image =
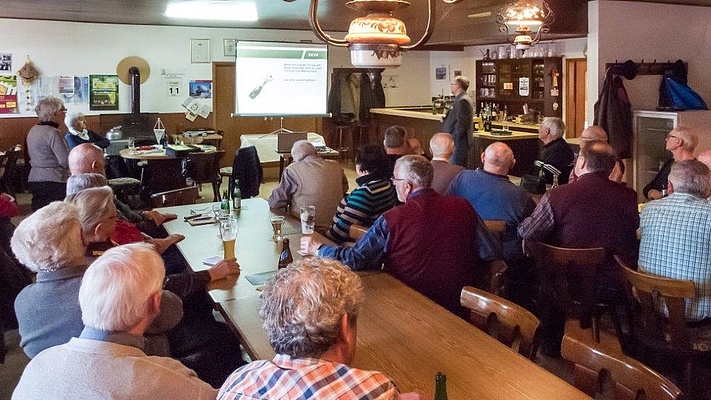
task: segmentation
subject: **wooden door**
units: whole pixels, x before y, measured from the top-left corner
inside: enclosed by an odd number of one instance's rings
[[[566,116],[565,120],[567,127],[566,138],[574,138],[579,137],[585,126],[587,105],[586,102],[586,81],[587,59],[566,59]]]

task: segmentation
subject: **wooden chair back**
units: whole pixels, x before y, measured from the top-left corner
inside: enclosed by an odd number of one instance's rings
[[[186,169],[186,176],[192,179],[195,184],[202,184],[204,183],[212,185],[214,194],[213,201],[221,201],[220,186],[221,179],[220,172],[220,159],[225,155],[225,150],[218,150],[213,152],[200,152],[190,153],[186,160],[187,164]]]
[[[511,347],[525,357],[534,360],[538,349],[538,337],[537,333],[540,322],[534,315],[522,307],[503,298],[473,287],[467,286],[462,289],[460,300],[461,304],[470,310],[469,322],[507,346]]]
[[[672,279],[634,271],[622,262],[616,255],[617,263],[622,266],[626,277],[635,292],[633,298],[636,314],[635,323],[636,333],[641,339],[650,343],[656,343],[662,345],[668,344],[681,350],[691,348],[685,315],[686,305],[686,299],[692,299],[696,297],[694,281]],[[660,310],[660,303],[662,299],[669,313],[665,316]]]
[[[153,207],[166,207],[191,204],[194,204],[199,197],[198,188],[195,186],[191,186],[153,194],[151,196]]]
[[[566,334],[563,340],[561,350],[563,358],[575,363],[574,376],[575,386],[588,395],[594,398],[604,393],[604,387],[610,387],[614,392],[612,398],[619,400],[636,400],[640,399],[671,400],[680,398],[681,390],[668,379],[635,359],[621,354],[613,356],[592,347]],[[607,385],[606,379],[613,381],[615,385]]]
[[[352,224],[349,228],[349,236],[355,240],[359,240],[368,230],[368,228],[361,225],[356,224]]]
[[[592,324],[594,340],[599,343],[599,331],[597,325],[597,319],[600,307],[596,304],[597,278],[597,269],[607,261],[607,251],[603,248],[563,248],[535,241],[525,240],[524,245],[525,253],[537,263],[542,286],[545,297],[550,296],[549,300],[568,315],[579,314],[581,329],[588,329]]]

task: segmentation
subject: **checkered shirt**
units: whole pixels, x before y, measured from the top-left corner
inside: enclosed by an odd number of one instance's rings
[[[398,392],[393,382],[382,373],[365,371],[349,367],[345,365],[314,358],[292,358],[286,355],[276,355],[272,361],[266,360],[255,361],[238,369],[230,375],[222,386],[218,395],[218,400],[237,399],[338,399],[346,400],[365,399],[389,400],[399,398]]]
[[[668,197],[648,203],[643,210],[640,218],[641,240],[639,256],[639,267],[640,271],[676,279],[691,280],[696,284],[696,299],[687,302],[686,313],[687,320],[695,321],[711,317],[711,204],[706,200],[684,193],[674,193]]]

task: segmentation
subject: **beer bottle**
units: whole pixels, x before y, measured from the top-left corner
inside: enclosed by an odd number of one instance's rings
[[[234,185],[232,196],[232,207],[234,211],[237,211],[241,209],[241,193],[240,184],[238,179],[236,179]]]
[[[223,196],[221,200],[220,208],[222,215],[226,215],[225,216],[229,215],[230,211],[230,206],[228,192],[226,189],[223,193]]]
[[[437,372],[435,380],[436,386],[434,400],[448,400],[447,394],[446,383],[446,375],[441,372]]]
[[[282,250],[279,259],[278,265],[278,269],[286,268],[290,264],[293,262],[293,258],[290,246],[289,238],[284,238],[283,243]]]

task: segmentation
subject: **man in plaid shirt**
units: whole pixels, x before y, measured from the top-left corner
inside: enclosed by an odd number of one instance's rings
[[[355,354],[356,342],[356,324],[358,312],[363,300],[362,285],[359,277],[338,261],[316,258],[305,258],[295,262],[287,268],[279,270],[274,278],[267,285],[261,296],[260,316],[272,346],[277,354],[273,360],[259,360],[237,369],[221,387],[218,399],[376,399],[380,400],[403,399],[420,400],[420,394],[400,394],[392,381],[381,372],[365,371],[349,367]]]
[[[674,163],[668,178],[668,190],[673,193],[664,198],[648,203],[640,215],[641,241],[638,265],[640,271],[675,279],[692,280],[696,286],[696,298],[687,302],[686,317],[689,321],[708,320],[711,327],[711,206],[707,200],[711,194],[710,172],[708,167],[699,161],[688,160]]]

